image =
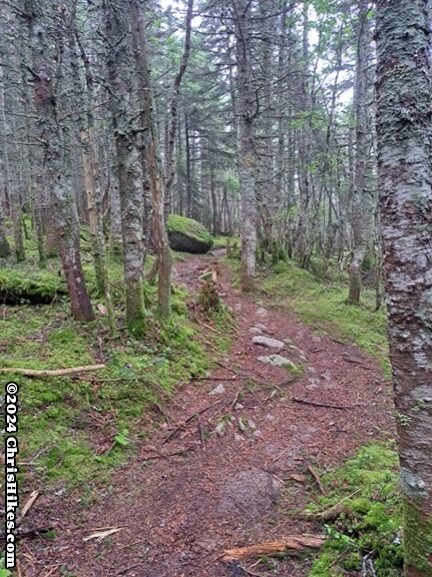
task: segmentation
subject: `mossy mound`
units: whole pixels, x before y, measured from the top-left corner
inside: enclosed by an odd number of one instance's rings
[[[67,290],[61,278],[55,274],[47,271],[39,271],[20,269],[5,268],[0,271],[0,303],[9,305],[32,304],[50,304],[55,300],[62,296],[67,295]]]
[[[342,511],[337,519],[324,526],[329,537],[312,567],[308,577],[346,577],[359,574],[364,560],[369,559],[378,577],[398,577],[402,574],[403,548],[401,540],[402,508],[400,492],[398,488],[398,459],[396,451],[386,445],[376,443],[365,446],[339,469],[322,476],[323,483],[332,490],[327,495],[319,497],[318,501],[309,505],[308,512],[317,513],[328,510],[336,505],[343,505]]]
[[[203,254],[208,252],[213,246],[213,238],[204,226],[198,222],[192,219],[178,215],[171,214],[168,219],[168,234],[170,245],[173,250],[197,254]]]

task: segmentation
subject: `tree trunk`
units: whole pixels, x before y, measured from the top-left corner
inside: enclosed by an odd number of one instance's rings
[[[110,292],[105,240],[103,228],[101,183],[98,157],[94,135],[95,122],[93,110],[95,102],[94,93],[94,85],[90,61],[82,43],[76,25],[76,6],[71,17],[70,30],[70,45],[76,103],[79,109],[78,118],[85,190],[87,205],[87,212],[89,221],[92,253],[94,264],[96,283],[99,294],[103,296],[106,306],[111,330],[114,331],[115,325],[114,314]],[[78,47],[85,72],[85,90],[80,80],[77,49]],[[87,96],[86,100],[80,95],[84,92]]]
[[[160,159],[158,138],[153,116],[154,107],[152,90],[150,80],[150,75],[144,23],[137,0],[132,0],[131,18],[132,22],[132,35],[134,51],[136,58],[136,66],[139,77],[139,95],[141,111],[141,125],[146,128],[144,139],[144,163],[147,168],[153,207],[153,236],[158,264],[158,306],[162,317],[167,318],[171,315],[171,284],[172,260],[165,223],[165,193],[163,177]]]
[[[356,69],[354,100],[356,123],[356,144],[352,206],[352,226],[354,243],[351,263],[349,269],[349,290],[348,303],[359,305],[362,281],[362,265],[366,254],[367,238],[371,232],[369,226],[371,206],[367,199],[365,187],[365,179],[368,157],[368,145],[367,132],[368,128],[367,109],[368,84],[367,75],[367,69],[369,65],[370,51],[370,25],[368,17],[369,7],[369,0],[361,0],[359,4],[357,48]]]
[[[169,207],[171,203],[172,186],[175,178],[175,154],[174,154],[178,121],[178,102],[182,80],[187,68],[191,49],[191,43],[192,21],[194,0],[187,0],[187,9],[185,25],[185,36],[184,47],[179,69],[174,80],[170,103],[169,120],[169,124],[167,138],[167,149],[166,168],[165,189],[166,199]]]
[[[132,79],[133,59],[129,31],[129,22],[130,4],[129,0],[119,0],[116,4],[106,1],[104,5],[106,21],[106,35],[110,42],[107,64],[109,80],[113,89],[111,94],[110,103],[115,139],[117,172],[119,181],[124,263],[124,273],[126,288],[126,318],[129,329],[135,336],[142,336],[144,329],[144,301],[142,277],[143,267],[143,179],[140,155],[137,145],[137,132],[134,125],[136,113],[133,107],[133,83]]]
[[[249,31],[249,22],[250,2],[243,0],[232,0],[233,4],[236,32],[236,44],[238,85],[237,112],[239,125],[238,136],[238,163],[241,203],[241,238],[242,242],[241,283],[242,290],[247,291],[253,290],[256,268],[257,226],[257,208],[255,192],[255,182],[256,158],[254,140],[254,120],[256,113],[256,101],[252,83],[251,50]]]
[[[44,20],[45,16],[33,0],[26,0],[25,6],[29,27],[35,88],[35,104],[40,132],[39,140],[44,143],[44,160],[47,178],[55,208],[55,219],[54,224],[60,247],[60,256],[70,298],[72,314],[76,320],[88,321],[93,319],[91,303],[86,289],[80,255],[80,241],[78,215],[71,184],[70,162],[67,151],[65,126],[60,124],[57,114],[57,73],[54,66],[61,61],[58,54],[51,54],[52,48],[47,38]],[[59,43],[56,44],[56,51],[60,50]]]
[[[4,223],[4,219],[2,207],[0,205],[0,258],[8,258],[11,253],[10,247],[7,238],[6,233],[6,229]]]
[[[398,425],[401,478],[405,515],[404,527],[405,577],[432,577],[432,396],[431,377],[432,355],[432,180],[431,67],[430,52],[431,48],[430,5],[429,0],[377,0],[378,98],[378,158],[381,222],[384,257],[384,273],[388,305],[390,349]]]

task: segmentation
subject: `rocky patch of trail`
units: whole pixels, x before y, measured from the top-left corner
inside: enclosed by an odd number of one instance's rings
[[[40,540],[26,541],[25,577],[64,576],[64,568],[76,577],[223,577],[247,575],[238,565],[221,563],[221,555],[225,549],[281,538],[289,534],[319,531],[316,527],[289,514],[294,509],[300,509],[310,500],[302,479],[314,487],[314,481],[307,471],[310,464],[323,468],[336,466],[369,440],[393,430],[390,390],[372,359],[354,346],[342,344],[328,335],[320,336],[291,316],[271,309],[267,303],[258,303],[251,297],[240,294],[231,288],[227,271],[223,271],[222,288],[225,302],[234,313],[237,326],[231,349],[209,377],[186,385],[165,408],[169,422],[160,423],[125,469],[115,472],[111,488],[104,488],[99,503],[87,509],[70,499],[52,496],[41,498],[34,510],[34,515],[46,519],[48,507],[57,535],[53,541]],[[199,275],[208,267],[209,257],[195,257],[176,265],[176,281],[197,291]],[[276,573],[256,566],[250,574],[306,577],[309,560],[289,559],[279,562]],[[94,528],[123,527],[107,540],[83,542],[83,537]]]

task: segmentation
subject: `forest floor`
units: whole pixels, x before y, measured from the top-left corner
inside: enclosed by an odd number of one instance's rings
[[[163,408],[165,418],[156,423],[144,423],[149,433],[141,439],[135,455],[112,473],[108,487],[102,487],[99,500],[84,507],[79,498],[79,487],[67,494],[50,492],[41,495],[31,510],[31,526],[53,528],[56,537],[50,539],[42,536],[23,539],[20,551],[21,577],[231,577],[245,575],[307,577],[312,557],[284,558],[274,562],[263,558],[260,563],[224,563],[221,558],[225,549],[279,539],[291,534],[322,533],[322,525],[299,519],[297,513],[302,511],[318,488],[307,466],[323,472],[339,465],[370,440],[386,440],[394,437],[394,419],[389,385],[375,359],[354,345],[342,342],[338,336],[309,328],[293,313],[275,308],[271,299],[263,296],[241,294],[233,285],[233,272],[221,262],[220,290],[225,304],[232,312],[235,323],[230,349],[223,353],[212,349],[213,328],[209,325],[205,337],[210,353],[215,354],[217,368],[206,377],[183,386]],[[198,290],[200,276],[216,257],[193,257],[176,264],[175,280],[193,294]],[[290,366],[278,367],[262,361],[272,355],[280,355],[291,362]],[[108,531],[119,529],[104,538],[85,539],[99,531]],[[279,340],[279,344],[263,339],[265,345],[252,342],[256,336]]]

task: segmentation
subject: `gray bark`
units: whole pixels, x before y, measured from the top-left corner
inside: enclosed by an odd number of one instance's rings
[[[77,208],[71,184],[72,177],[68,146],[67,127],[61,124],[58,117],[58,65],[61,61],[58,42],[54,53],[47,37],[46,14],[34,0],[25,0],[25,11],[28,22],[31,45],[32,65],[35,87],[35,106],[38,119],[39,137],[44,146],[44,163],[46,167],[47,182],[54,202],[55,214],[54,226],[59,240],[62,267],[67,283],[73,317],[78,320],[87,321],[93,318],[92,308],[85,284],[80,255],[80,241]],[[63,40],[64,30],[59,26],[60,39]]]
[[[142,279],[144,258],[143,235],[143,178],[140,154],[138,149],[136,117],[133,98],[133,57],[130,39],[130,0],[120,0],[115,3],[104,1],[104,9],[106,21],[106,36],[109,41],[107,62],[108,74],[111,87],[110,107],[113,121],[116,150],[116,162],[120,196],[124,265],[124,273],[126,288],[126,317],[130,331],[137,336],[143,335],[144,327],[144,304]]]
[[[256,167],[256,158],[254,138],[254,122],[257,104],[253,84],[251,61],[250,18],[250,2],[243,0],[232,0],[234,12],[236,32],[237,78],[238,97],[236,102],[238,121],[238,163],[241,203],[241,235],[242,245],[241,284],[244,291],[253,290],[256,267],[257,226],[257,206],[255,193]]]
[[[390,354],[393,371],[394,393],[397,412],[402,493],[404,498],[405,514],[404,540],[406,577],[430,577],[432,573],[432,342],[432,134],[431,111],[431,49],[430,2],[426,0],[378,0],[377,5],[377,26],[378,76],[377,87],[378,109],[377,121],[381,227],[384,253],[384,272],[389,319]]]
[[[362,265],[365,257],[368,237],[371,233],[371,208],[365,185],[365,181],[368,159],[368,139],[367,135],[368,127],[367,109],[368,89],[368,82],[367,69],[371,55],[370,44],[371,40],[369,14],[369,0],[361,0],[359,4],[357,50],[354,101],[356,125],[356,144],[351,221],[354,241],[352,260],[349,269],[349,290],[348,303],[359,304],[362,281]]]

